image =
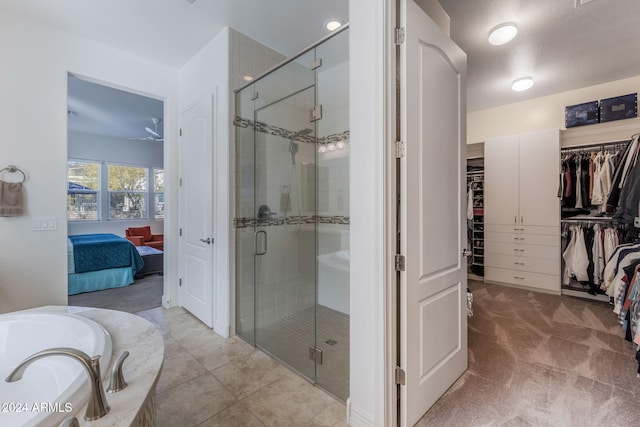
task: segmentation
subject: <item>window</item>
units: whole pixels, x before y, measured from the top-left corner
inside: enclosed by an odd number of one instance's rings
[[[68,161],[68,185],[67,208],[67,219],[71,221],[96,221],[100,220],[99,198],[100,190],[100,163],[81,161]]]
[[[153,169],[154,183],[153,191],[154,195],[154,217],[158,219],[164,219],[164,169]]]
[[[109,219],[142,219],[147,218],[147,196],[148,168],[140,167],[108,164],[109,214]]]

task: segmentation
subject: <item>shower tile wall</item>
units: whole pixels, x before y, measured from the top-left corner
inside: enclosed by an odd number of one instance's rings
[[[349,130],[349,101],[348,80],[349,68],[346,53],[342,55],[334,53],[330,57],[328,52],[318,52],[318,56],[324,56],[323,63],[317,74],[317,84],[318,102],[323,105],[323,118],[318,122],[318,137],[321,139],[344,133]],[[346,144],[345,148],[328,151],[318,155],[318,216],[349,216],[349,148],[348,135],[343,140]],[[346,37],[346,33],[337,37]]]
[[[238,286],[237,292],[241,302],[240,306],[236,307],[236,293],[232,291],[230,301],[230,312],[235,313],[238,309],[242,325],[238,329],[235,324],[235,317],[232,316],[231,330],[241,329],[250,334],[253,327],[253,280],[254,274],[252,244],[241,244],[241,242],[253,242],[253,229],[234,229],[229,231],[236,236],[230,240],[235,243],[231,249],[230,262],[237,267],[231,269],[231,282],[233,287]],[[230,65],[231,99],[234,100],[234,90],[247,83],[243,77],[249,75],[256,77],[284,60],[285,56],[267,47],[243,34],[231,29],[230,34]],[[254,176],[253,167],[253,130],[238,128],[233,125],[231,135],[236,134],[236,152],[231,151],[230,170],[230,205],[236,209],[230,214],[234,217],[239,215],[248,217],[252,215],[253,193],[246,191],[242,193],[244,197],[236,201],[237,188],[252,188]],[[245,111],[235,113],[244,117],[253,117],[253,108],[250,102],[244,102]],[[242,253],[236,254],[236,247],[241,248]],[[245,198],[251,199],[251,203],[247,204]],[[230,144],[233,150],[234,144]]]
[[[286,59],[285,56],[273,50],[237,31],[230,29],[231,59],[231,79],[232,91],[247,83],[243,78],[246,75],[256,77]]]

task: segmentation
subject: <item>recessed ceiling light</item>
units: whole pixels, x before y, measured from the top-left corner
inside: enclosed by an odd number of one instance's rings
[[[331,19],[325,23],[325,27],[330,31],[333,31],[337,29],[343,25],[345,23],[341,20],[337,19]]]
[[[533,78],[529,77],[525,77],[513,81],[512,86],[512,90],[519,92],[524,91],[532,87],[534,83]]]
[[[244,75],[243,78],[245,81],[249,81],[253,80],[253,77],[252,76],[247,74],[248,75]]]
[[[514,39],[518,32],[516,24],[512,22],[508,22],[499,25],[495,27],[490,31],[489,38],[489,43],[493,45],[501,45],[505,44]]]

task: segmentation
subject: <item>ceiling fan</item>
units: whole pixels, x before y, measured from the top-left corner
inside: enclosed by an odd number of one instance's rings
[[[156,129],[152,129],[145,125],[145,129],[149,135],[145,137],[133,138],[128,138],[131,140],[149,140],[157,142],[163,142],[164,138],[158,133],[158,125],[163,119],[156,117],[152,117],[151,119]]]

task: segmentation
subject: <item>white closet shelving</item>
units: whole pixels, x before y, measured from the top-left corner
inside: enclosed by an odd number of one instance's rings
[[[483,280],[484,272],[484,174],[483,170],[476,169],[467,170],[467,182],[470,188],[472,194],[473,212],[473,218],[471,222],[471,230],[469,230],[472,255],[468,264],[468,272],[470,278]],[[473,159],[477,161],[483,159]],[[468,162],[468,169],[469,169],[469,160]]]
[[[560,260],[558,256],[560,243],[560,207],[557,195],[558,189],[559,164],[558,159],[560,142],[558,129],[522,134],[485,140],[484,225],[485,281],[533,289],[560,294]]]

